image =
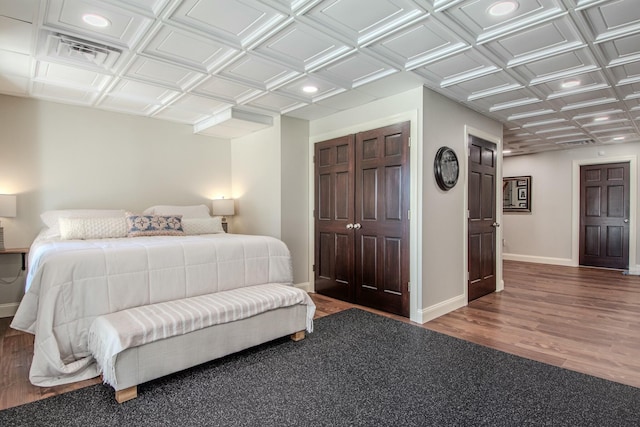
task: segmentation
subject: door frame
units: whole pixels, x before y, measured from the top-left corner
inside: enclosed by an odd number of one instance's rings
[[[502,139],[467,125],[464,126],[465,148],[465,154],[461,160],[464,162],[464,176],[458,181],[467,183],[469,178],[469,136],[471,135],[496,144],[496,172],[495,195],[496,222],[502,225],[502,218],[503,214],[502,209],[503,201],[501,196],[502,194]],[[502,227],[497,227],[496,232],[496,264],[495,268],[496,274],[496,292],[504,291],[504,285],[502,263]],[[462,221],[464,229],[463,236],[463,265],[468,267],[468,240],[469,236],[468,217],[467,213],[469,208],[468,202],[469,192],[468,185],[465,184],[463,217]],[[465,305],[468,305],[468,292],[469,272],[464,273],[464,282],[463,286],[464,292]]]
[[[573,160],[572,181],[572,255],[571,261],[572,266],[579,267],[579,257],[580,209],[580,167],[584,165],[603,164],[618,163],[629,162],[630,195],[629,230],[629,261],[628,259],[629,271],[632,274],[640,274],[640,265],[638,265],[636,260],[637,248],[637,229],[636,225],[637,217],[637,206],[638,200],[637,193],[638,189],[637,184],[637,155],[629,155],[625,156],[603,157]]]
[[[423,164],[422,160],[422,122],[420,118],[421,110],[411,110],[406,112],[337,129],[323,134],[311,136],[309,140],[312,153],[314,143],[346,135],[387,126],[408,121],[410,122],[410,135],[411,141],[409,149],[410,163],[410,208],[411,214],[409,228],[409,272],[411,289],[409,294],[410,320],[419,323],[423,323],[421,310],[422,300],[422,224],[420,220],[422,213]],[[310,225],[309,230],[309,254],[314,254],[314,243],[315,229],[313,219],[314,201],[315,199],[313,153],[309,157],[309,174],[308,178],[310,183],[309,202]],[[309,257],[308,275],[312,290],[314,286],[314,275],[313,268],[314,256]]]

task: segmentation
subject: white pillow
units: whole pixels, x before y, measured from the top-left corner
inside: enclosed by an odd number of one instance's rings
[[[69,209],[67,210],[52,210],[43,212],[40,216],[45,225],[49,228],[51,233],[56,235],[60,235],[59,218],[76,218],[99,217],[125,217],[125,210],[86,209]]]
[[[127,225],[125,217],[102,217],[80,218],[67,218],[63,217],[59,218],[60,235],[62,239],[91,239],[114,238],[127,237]]]
[[[224,233],[221,221],[221,217],[210,217],[208,218],[190,218],[182,219],[182,226],[184,231],[186,235],[215,234],[220,233]]]
[[[158,205],[147,208],[142,212],[146,215],[181,215],[183,219],[186,218],[206,218],[210,217],[209,208],[205,205],[200,205],[184,206],[162,205]]]

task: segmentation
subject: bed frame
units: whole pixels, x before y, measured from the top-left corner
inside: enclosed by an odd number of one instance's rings
[[[292,340],[297,341],[304,339],[305,335],[307,306],[295,305],[265,312],[255,316],[232,322],[215,325],[186,334],[148,343],[142,346],[130,348],[118,354],[115,364],[115,372],[116,378],[115,395],[117,402],[122,403],[137,397],[137,385],[198,365],[290,334]]]

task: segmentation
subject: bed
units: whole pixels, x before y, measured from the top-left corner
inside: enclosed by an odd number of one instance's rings
[[[107,220],[95,220],[95,212],[85,212],[87,219],[76,221],[77,210],[68,215],[77,223],[83,224],[78,236],[49,228],[39,235],[31,246],[25,295],[12,322],[12,327],[35,335],[33,359],[29,379],[36,386],[51,386],[96,377],[102,371],[89,347],[89,331],[94,322],[145,308],[163,309],[194,300],[193,306],[201,307],[201,301],[215,295],[212,304],[221,304],[218,295],[236,296],[257,289],[269,289],[274,286],[298,290],[302,295],[281,303],[270,303],[257,310],[252,302],[244,314],[232,316],[224,313],[217,321],[202,322],[185,329],[173,328],[174,332],[128,345],[118,351],[118,363],[109,368],[114,371],[112,385],[118,390],[233,352],[295,332],[312,330],[312,320],[315,307],[306,293],[292,286],[292,269],[289,251],[284,243],[272,237],[226,234],[215,220],[203,219],[192,233],[130,235],[132,228],[128,226],[127,235],[122,235],[121,213],[110,213],[116,227],[104,227]],[[173,360],[161,360],[167,347],[183,347],[183,351],[169,356]],[[102,223],[103,231],[98,232],[88,223]],[[189,218],[181,218],[187,230]],[[58,225],[64,225],[62,217],[58,215]],[[204,222],[215,227],[201,227]],[[192,348],[201,349],[195,355]]]

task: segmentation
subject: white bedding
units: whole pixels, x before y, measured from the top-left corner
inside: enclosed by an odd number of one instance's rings
[[[265,283],[292,284],[292,269],[289,251],[284,243],[272,237],[222,234],[179,237],[167,236],[70,241],[38,238],[31,247],[27,290],[10,327],[35,334],[34,355],[29,378],[33,384],[43,386],[58,385],[97,376],[96,364],[88,349],[88,333],[91,323],[98,316],[134,307]]]

